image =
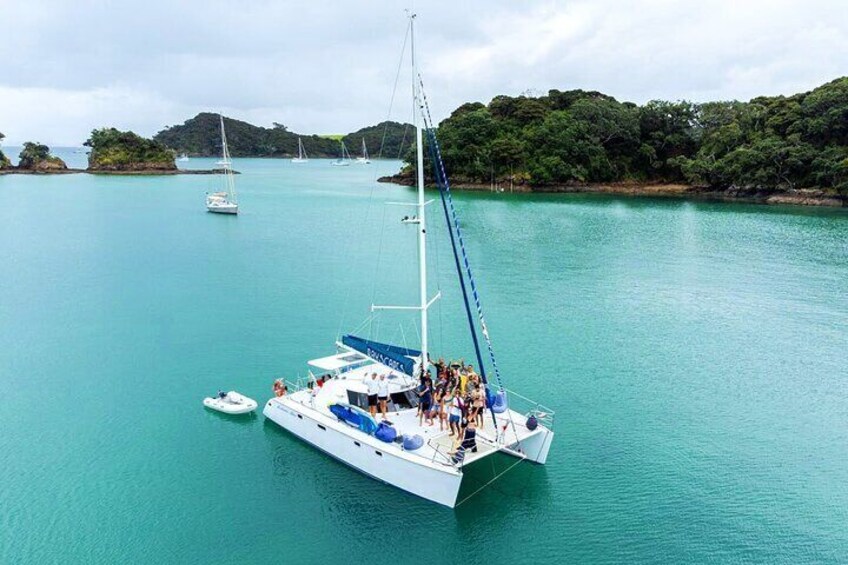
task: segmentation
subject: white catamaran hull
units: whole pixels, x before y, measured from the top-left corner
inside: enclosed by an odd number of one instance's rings
[[[416,462],[417,456],[406,454],[395,444],[387,444],[307,407],[283,398],[274,398],[267,402],[263,411],[265,416],[299,438],[336,459],[371,477],[431,501],[450,507],[455,507],[463,475],[453,467],[437,463],[433,465]]]
[[[223,214],[231,214],[235,215],[238,214],[238,205],[231,203],[213,203],[207,203],[207,211],[209,212]]]

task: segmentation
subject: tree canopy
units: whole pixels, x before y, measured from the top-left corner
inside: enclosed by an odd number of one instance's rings
[[[398,158],[403,143],[409,144],[409,135],[404,139],[405,125],[394,122],[387,122],[364,128],[350,134],[335,136],[304,135],[289,131],[285,125],[274,122],[271,128],[265,128],[242,121],[224,117],[225,128],[230,152],[234,157],[285,157],[298,155],[298,138],[300,138],[308,155],[312,157],[339,157],[339,139],[343,139],[349,148],[356,154],[364,137],[372,157],[380,156],[380,147],[385,132],[386,142],[382,153],[383,157]],[[155,135],[153,139],[180,153],[201,156],[215,156],[221,154],[220,124],[219,114],[201,113],[182,124],[166,128]]]
[[[91,147],[89,158],[89,168],[93,170],[127,170],[150,169],[172,170],[176,168],[173,152],[159,142],[141,137],[131,131],[123,132],[113,128],[100,128],[92,131],[91,135],[84,145]]]
[[[449,173],[467,181],[484,182],[509,176],[527,180],[531,185],[621,181],[684,182],[720,188],[735,186],[769,191],[803,187],[832,188],[848,195],[848,78],[840,78],[809,92],[787,97],[760,97],[747,102],[730,101],[704,103],[653,101],[641,106],[616,100],[599,92],[550,90],[546,96],[497,96],[487,105],[470,102],[459,107],[437,127],[441,150]]]
[[[11,166],[11,164],[9,160],[0,148],[0,169],[2,169]],[[5,135],[0,131],[0,142],[5,138]]]

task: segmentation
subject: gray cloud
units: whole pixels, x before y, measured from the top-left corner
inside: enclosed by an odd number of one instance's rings
[[[109,124],[149,134],[207,109],[262,124],[278,121],[304,132],[345,132],[385,118],[405,24],[403,9],[409,3],[394,0],[354,2],[164,2],[14,2],[2,0],[3,36],[0,46],[0,127],[10,144],[35,139],[54,144],[76,144],[85,139],[91,128]],[[421,65],[436,116],[442,118],[463,101],[486,101],[498,93],[517,94],[527,89],[572,88],[596,89],[637,103],[653,99],[746,99],[759,94],[791,94],[847,73],[848,9],[842,0],[698,1],[642,0],[625,3],[611,0],[418,2]],[[405,98],[393,117],[407,120],[410,110]],[[400,86],[408,88],[407,74]]]

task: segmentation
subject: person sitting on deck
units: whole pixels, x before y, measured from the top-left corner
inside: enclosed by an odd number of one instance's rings
[[[372,373],[370,378],[366,378],[368,405],[369,412],[373,418],[376,416],[377,405],[378,401],[379,383],[377,379],[377,373]]]
[[[281,379],[278,379],[274,381],[272,389],[275,396],[277,397],[281,397],[285,395],[287,391],[286,388]]]
[[[217,394],[217,396],[218,398],[223,400],[224,399],[227,397],[227,393],[221,390],[219,390]]]

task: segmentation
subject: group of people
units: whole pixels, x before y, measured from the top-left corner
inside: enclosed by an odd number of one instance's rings
[[[474,370],[473,365],[466,365],[462,362],[445,363],[443,359],[433,364],[437,371],[437,378],[434,383],[429,370],[421,379],[417,391],[419,398],[419,425],[423,425],[425,420],[429,426],[435,425],[435,419],[439,420],[440,431],[448,427],[450,436],[459,435],[462,422],[473,422],[478,426],[483,426],[483,414],[487,405],[485,389],[480,377]]]
[[[477,452],[476,439],[476,428],[484,424],[483,418],[487,403],[484,384],[472,365],[465,365],[463,361],[447,363],[442,358],[434,364],[437,374],[435,383],[429,371],[422,376],[417,390],[419,398],[419,425],[423,426],[425,420],[431,427],[437,418],[442,432],[447,425],[450,437],[455,437],[451,455],[455,463],[461,462],[467,450]]]

